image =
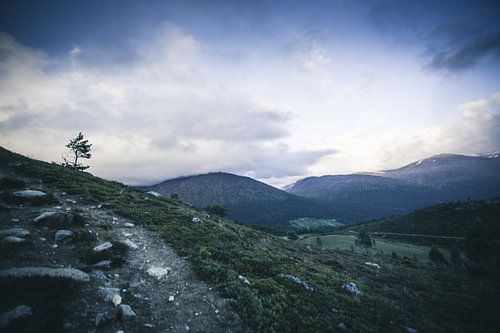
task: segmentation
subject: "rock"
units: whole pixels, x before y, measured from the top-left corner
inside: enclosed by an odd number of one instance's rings
[[[347,328],[346,324],[342,322],[339,322],[337,326],[340,328],[338,329],[344,330],[348,329]]]
[[[65,200],[65,201],[71,203],[71,204],[75,204],[78,202],[76,200],[72,199],[68,199],[70,198],[66,199]]]
[[[239,280],[240,280],[244,283],[248,285],[250,285],[250,281],[245,277],[241,275],[238,276]]]
[[[18,245],[26,243],[26,239],[14,236],[9,236],[7,237],[6,237],[1,240],[1,244],[6,245]]]
[[[98,280],[105,280],[106,278],[106,276],[102,271],[98,270],[94,272],[95,278]]]
[[[192,222],[199,223],[203,221],[198,217],[193,217],[192,220]]]
[[[358,295],[362,295],[362,291],[355,283],[351,282],[347,282],[343,284],[342,287],[343,288],[354,294]]]
[[[302,286],[307,290],[312,291],[314,291],[314,288],[308,284],[308,283],[293,275],[289,274],[279,274],[278,276],[289,279],[290,280]]]
[[[55,234],[55,241],[58,242],[62,242],[70,240],[72,237],[73,239],[74,234],[72,231],[66,230],[58,230]]]
[[[35,222],[41,222],[52,216],[56,214],[56,212],[51,211],[49,212],[44,212],[42,213],[33,220]]]
[[[119,317],[123,320],[129,320],[133,319],[136,315],[136,314],[129,305],[125,304],[121,304],[119,307]]]
[[[18,305],[17,307],[10,311],[4,313],[0,315],[0,329],[2,329],[6,328],[14,322],[14,321],[22,319],[27,318],[33,315],[33,311],[31,307],[26,305]]]
[[[417,329],[411,327],[405,326],[404,325],[405,332],[410,333],[416,333],[418,332]]]
[[[121,304],[122,300],[121,296],[119,294],[115,294],[112,299],[112,302],[115,307]]]
[[[370,262],[365,262],[365,265],[379,269],[381,268],[379,264],[374,263]]]
[[[57,279],[61,279],[76,283],[83,283],[89,281],[89,275],[77,269],[71,268],[59,268],[37,267],[15,267],[0,271],[0,279],[23,279],[27,278],[34,279],[42,278]]]
[[[45,192],[37,190],[19,190],[21,191],[17,191],[13,192],[13,195],[18,197],[27,198],[32,198],[43,197],[47,195]]]
[[[111,260],[101,260],[93,265],[93,267],[98,268],[104,268],[109,269],[111,266]]]
[[[98,292],[99,296],[101,296],[105,302],[112,302],[115,295],[119,295],[120,294],[120,290],[118,288],[104,287],[99,287]]]
[[[150,267],[147,271],[148,274],[159,279],[160,279],[164,276],[167,275],[170,269],[169,268],[165,268],[153,266],[154,267]]]
[[[106,313],[98,313],[95,318],[95,326],[98,327],[102,327],[107,325],[111,320],[110,316]]]
[[[155,326],[153,324],[147,323],[143,325],[143,327],[148,328],[154,328]]]
[[[93,250],[95,253],[99,253],[108,250],[113,247],[112,243],[110,242],[106,242],[93,248]]]
[[[132,228],[136,226],[132,223],[127,223],[129,222],[125,223],[124,222],[124,226],[128,228]]]
[[[6,229],[0,230],[0,237],[14,236],[17,237],[25,237],[30,235],[30,232],[27,230],[23,228],[8,228],[10,229]]]
[[[161,194],[157,192],[153,191],[150,191],[146,192],[146,193],[158,198],[159,197],[161,197]]]
[[[15,223],[17,223],[21,221],[17,218],[12,218],[11,221]]]
[[[125,240],[120,240],[121,243],[125,245],[130,249],[135,250],[138,248],[138,245],[133,242],[132,241],[128,239],[123,239]]]
[[[168,302],[169,301],[170,302],[174,302],[175,298],[173,295],[169,296]]]

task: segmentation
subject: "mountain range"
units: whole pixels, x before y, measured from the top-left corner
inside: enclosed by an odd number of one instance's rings
[[[288,221],[301,217],[330,218],[336,215],[336,211],[331,204],[321,200],[301,197],[286,192],[251,178],[227,173],[218,172],[185,177],[168,180],[158,184],[140,188],[147,191],[153,191],[165,196],[176,194],[178,198],[197,207],[204,207],[211,204],[219,204],[229,208],[228,217],[239,222],[275,228],[284,228],[289,227]]]
[[[415,209],[447,201],[455,200],[493,198],[500,195],[500,159],[498,153],[481,156],[471,156],[448,154],[436,155],[407,165],[400,168],[373,173],[360,173],[344,175],[330,175],[303,178],[281,190],[250,178],[226,173],[212,173],[171,179],[155,185],[142,187],[144,190],[157,192],[166,197],[175,193],[182,200],[198,207],[203,207],[209,204],[220,204],[229,208],[229,217],[240,222],[281,228],[289,226],[288,221],[300,217],[333,218],[342,223],[353,223],[408,213]]]

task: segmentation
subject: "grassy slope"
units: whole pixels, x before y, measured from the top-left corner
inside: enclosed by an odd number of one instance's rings
[[[419,261],[425,262],[428,261],[428,253],[430,249],[430,246],[422,246],[375,237],[376,243],[371,250],[373,254],[389,255],[393,252],[402,257],[415,258]],[[319,237],[322,246],[328,249],[337,249],[346,251],[350,251],[356,237],[353,235],[319,235],[315,236],[311,236],[300,239],[304,244],[317,245],[317,237]],[[357,252],[362,252],[358,246],[353,249]]]
[[[258,331],[336,331],[340,321],[355,332],[401,332],[404,325],[415,327],[422,331],[487,331],[498,324],[495,314],[500,305],[499,285],[492,280],[476,279],[444,269],[437,269],[426,266],[406,267],[401,261],[384,258],[371,258],[382,265],[383,269],[378,272],[364,265],[365,257],[311,247],[278,238],[268,234],[226,221],[216,221],[203,217],[204,223],[190,223],[192,216],[203,216],[202,212],[197,211],[174,200],[154,198],[115,182],[104,181],[89,174],[79,173],[51,164],[30,160],[0,148],[0,166],[8,168],[23,176],[42,179],[45,186],[55,188],[79,195],[84,199],[102,204],[107,208],[160,232],[180,254],[188,257],[199,276],[219,290],[223,295],[234,299],[235,308],[248,325]],[[342,289],[342,283],[353,281],[365,291],[363,296],[354,296]],[[310,291],[277,274],[294,274],[314,287],[314,291]],[[238,277],[239,273],[250,279],[251,285],[243,284]]]
[[[500,225],[499,221],[500,213],[500,199],[458,202],[450,202],[419,209],[409,214],[381,220],[349,228],[355,230],[362,228],[371,232],[387,232],[434,235],[449,236],[465,236],[468,229],[476,217],[481,218],[488,227],[491,233],[496,239],[500,239]]]

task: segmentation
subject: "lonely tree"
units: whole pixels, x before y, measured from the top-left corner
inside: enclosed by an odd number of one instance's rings
[[[90,152],[92,144],[88,144],[88,140],[85,140],[83,134],[80,132],[75,138],[70,140],[70,142],[65,146],[69,149],[69,153],[63,156],[63,166],[74,169],[74,170],[81,171],[88,169],[90,167],[87,165],[83,165],[79,159],[91,159],[91,154]]]

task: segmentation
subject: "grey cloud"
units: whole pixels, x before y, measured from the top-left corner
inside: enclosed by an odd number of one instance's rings
[[[379,31],[393,38],[398,42],[419,45],[422,50],[423,60],[423,67],[438,71],[458,72],[470,69],[486,59],[496,61],[500,60],[500,7],[496,1],[480,1],[473,3],[462,2],[454,4],[445,1],[383,1],[371,7],[368,13],[369,22]]]
[[[463,43],[446,48],[434,50],[428,50],[427,54],[429,55],[430,60],[427,66],[433,69],[439,70],[458,71],[464,70],[472,67],[485,58],[489,56],[496,60],[500,58],[500,32],[487,35],[482,35],[463,42]]]

